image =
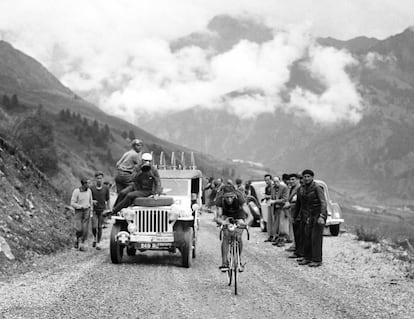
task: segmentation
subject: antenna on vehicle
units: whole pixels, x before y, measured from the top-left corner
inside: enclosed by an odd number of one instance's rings
[[[196,169],[195,160],[194,154],[195,153],[191,152],[191,164],[190,169],[194,170]]]
[[[160,157],[159,168],[162,169],[166,169],[166,165],[164,152],[163,151],[160,153]]]
[[[175,152],[172,152],[171,157],[171,166],[174,171],[176,169],[176,165]]]
[[[186,169],[185,160],[185,154],[183,151],[181,154],[181,163],[182,169]]]

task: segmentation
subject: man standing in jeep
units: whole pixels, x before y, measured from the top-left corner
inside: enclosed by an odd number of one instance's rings
[[[143,142],[138,139],[134,139],[131,143],[131,149],[125,153],[123,155],[117,163],[116,162],[117,174],[115,180],[117,191],[118,194],[132,182],[134,178],[134,174],[141,163],[142,152],[141,151],[143,146]]]
[[[221,190],[221,192],[218,196],[216,201],[217,209],[217,216],[214,221],[221,225],[228,224],[228,219],[232,218],[237,221],[237,224],[249,224],[252,217],[244,198],[244,195],[237,191],[233,185],[224,185]],[[219,269],[224,272],[228,270],[228,262],[227,258],[229,249],[229,233],[227,229],[223,229],[223,238],[221,246],[222,264]],[[240,238],[240,255],[241,257],[243,245]],[[239,271],[243,271],[243,265],[242,263]]]
[[[144,153],[142,156],[142,162],[140,166],[140,169],[135,176],[133,180],[134,186],[134,190],[130,192],[121,200],[117,203],[113,209],[112,214],[116,214],[118,212],[123,208],[130,206],[133,202],[135,198],[142,197],[146,197],[157,194],[161,194],[161,183],[158,172],[152,164],[152,155],[149,153]]]
[[[314,178],[314,172],[306,168],[302,173],[304,185],[300,187],[297,193],[297,199],[295,209],[295,216],[298,216],[299,212],[305,223],[304,254],[304,259],[298,260],[300,265],[308,265],[311,267],[319,267],[322,263],[322,242],[324,226],[327,218],[327,206],[324,192],[321,186],[315,183]]]

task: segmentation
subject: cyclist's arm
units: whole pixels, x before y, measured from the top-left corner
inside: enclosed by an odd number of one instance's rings
[[[245,221],[245,222],[249,226],[253,219],[253,217],[246,203],[245,202],[242,206],[243,209],[247,216],[246,220]]]
[[[221,225],[224,224],[225,224],[225,219],[222,218],[223,214],[223,210],[222,207],[217,207],[216,215],[214,219],[214,221]]]

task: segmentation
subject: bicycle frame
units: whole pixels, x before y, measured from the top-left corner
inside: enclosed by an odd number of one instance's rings
[[[234,282],[234,292],[236,296],[238,292],[237,289],[237,279],[239,270],[241,265],[240,250],[240,243],[243,231],[246,230],[247,234],[247,238],[249,241],[249,235],[248,228],[241,227],[230,221],[230,224],[221,226],[220,239],[221,241],[222,239],[223,228],[229,230],[229,247],[228,256],[229,268],[227,272],[228,285],[231,286],[232,282]]]

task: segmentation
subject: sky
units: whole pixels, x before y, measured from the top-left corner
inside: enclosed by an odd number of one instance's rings
[[[315,42],[315,37],[328,36],[343,40],[362,35],[382,39],[400,32],[414,24],[414,2],[407,0],[349,0],[345,1],[319,0],[263,0],[259,1],[235,0],[158,0],[146,1],[124,0],[0,0],[0,37],[44,64],[56,77],[73,90],[96,104],[105,111],[133,122],[141,114],[182,110],[196,106],[217,109],[224,108],[244,118],[252,117],[264,112],[272,112],[277,106],[296,114],[310,116],[315,122],[334,123],[341,121],[359,122],[365,104],[357,90],[358,84],[347,72],[347,68],[361,64],[349,52],[321,47]],[[195,32],[209,34],[206,26],[211,19],[221,13],[253,20],[272,29],[273,38],[263,43],[242,40],[224,53],[191,45],[173,52],[170,42]],[[298,86],[286,93],[286,86],[289,80],[293,64],[297,62],[324,86],[323,92],[314,92]],[[289,102],[282,101],[282,94],[289,94]]]

